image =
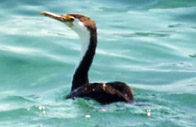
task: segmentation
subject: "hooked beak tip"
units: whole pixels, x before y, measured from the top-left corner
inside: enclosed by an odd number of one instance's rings
[[[40,15],[44,15],[45,12],[41,12]]]

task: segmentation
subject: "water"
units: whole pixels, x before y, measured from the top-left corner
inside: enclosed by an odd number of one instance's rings
[[[0,0],[0,8],[1,6],[0,17],[0,127],[22,127],[26,126],[31,127],[106,127],[195,127],[196,115],[196,42],[196,0],[191,0],[187,1],[181,0],[113,0],[109,1],[101,0],[92,0],[80,1],[44,0],[40,1],[30,0]],[[95,102],[81,99],[71,100],[64,100],[65,95],[70,92],[72,74],[80,52],[80,45],[77,35],[63,24],[45,17],[38,15],[42,11],[48,11],[61,14],[72,13],[79,13],[87,15],[97,22],[99,40],[96,57],[89,73],[89,79],[93,82],[123,81],[129,83],[134,90],[136,102],[151,104],[144,106],[138,106],[121,103],[116,103],[105,106],[102,106]],[[151,114],[147,113],[149,109]]]

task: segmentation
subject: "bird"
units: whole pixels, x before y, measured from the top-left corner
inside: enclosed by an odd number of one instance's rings
[[[55,14],[50,12],[44,11],[39,14],[54,19],[61,22],[65,24],[70,28],[77,33],[81,42],[81,50],[79,63],[78,63],[74,72],[72,80],[72,84],[70,93],[66,96],[66,99],[72,99],[79,98],[90,99],[94,100],[103,105],[118,102],[132,103],[134,102],[134,98],[133,89],[126,83],[118,81],[114,81],[105,83],[91,83],[89,82],[88,73],[93,61],[95,53],[96,53],[97,41],[97,30],[95,22],[90,18],[84,15],[75,13],[71,14]]]

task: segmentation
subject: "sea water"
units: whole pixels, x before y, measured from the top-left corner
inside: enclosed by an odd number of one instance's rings
[[[196,0],[87,0],[83,1],[79,0],[0,0],[0,107],[0,127],[196,127],[196,36]],[[108,105],[102,105],[92,100],[77,99],[73,100],[64,100],[65,96],[70,92],[72,75],[80,53],[80,44],[78,36],[65,25],[54,20],[38,15],[42,11],[48,11],[59,14],[78,13],[86,15],[95,20],[98,28],[98,44],[95,58],[89,73],[89,78],[91,82],[98,82],[121,81],[128,83],[134,90],[136,105],[132,105],[123,103],[115,103]]]

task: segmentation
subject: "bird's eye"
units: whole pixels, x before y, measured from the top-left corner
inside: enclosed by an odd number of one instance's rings
[[[70,18],[65,21],[72,22],[74,21],[74,18]]]

